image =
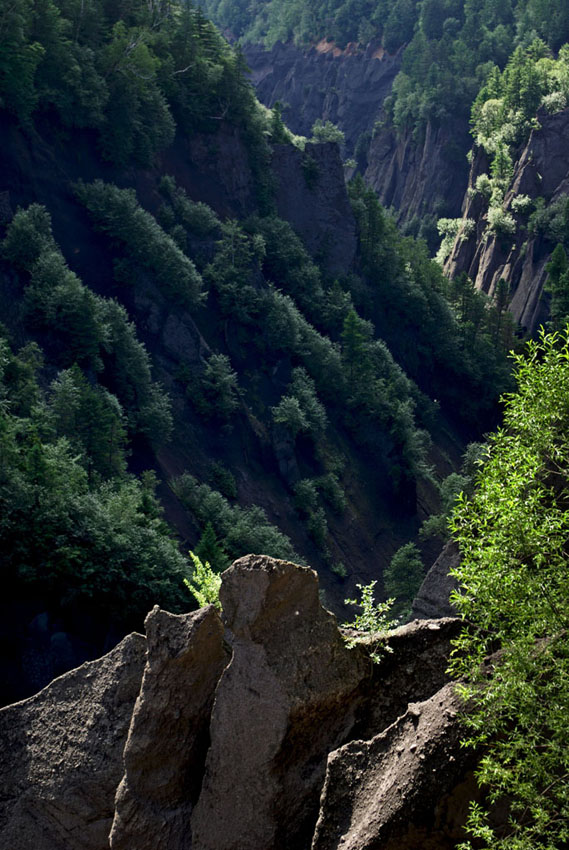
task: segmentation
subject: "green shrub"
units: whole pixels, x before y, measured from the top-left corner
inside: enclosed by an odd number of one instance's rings
[[[345,604],[361,608],[361,613],[351,622],[343,624],[344,628],[348,628],[377,639],[370,647],[370,657],[376,663],[380,663],[386,652],[393,652],[385,640],[388,631],[397,625],[397,621],[392,620],[389,616],[394,599],[390,599],[382,603],[375,603],[374,596],[374,589],[377,582],[375,580],[366,585],[357,584],[356,586],[361,593],[361,599],[346,599]],[[357,638],[348,638],[347,643],[348,648],[352,648],[358,644]]]
[[[314,480],[307,478],[301,480],[295,484],[294,488],[295,504],[296,508],[305,516],[309,515],[318,508],[318,491],[316,483]]]
[[[569,653],[567,619],[569,576],[567,565],[569,466],[569,368],[569,341],[566,331],[529,342],[526,354],[515,356],[518,390],[506,398],[504,425],[490,440],[485,462],[478,476],[473,497],[461,499],[453,516],[453,534],[461,553],[461,563],[453,572],[460,586],[452,601],[468,624],[454,644],[452,670],[463,682],[461,690],[470,707],[465,714],[464,745],[480,747],[482,754],[476,776],[485,791],[482,804],[471,807],[470,830],[474,840],[481,839],[483,847],[541,850],[563,846],[567,836],[567,774],[569,690]],[[489,806],[509,801],[509,822],[498,832],[486,815]]]
[[[198,603],[201,608],[211,604],[215,606],[218,610],[221,610],[221,605],[219,599],[219,592],[221,585],[221,576],[215,573],[208,562],[202,562],[198,556],[192,552],[189,552],[193,565],[192,575],[190,579],[185,578],[184,583],[190,591]]]
[[[526,195],[522,194],[514,197],[511,202],[511,208],[514,213],[521,215],[529,215],[534,205],[533,199]]]
[[[317,119],[314,123],[311,130],[312,138],[309,140],[316,143],[335,142],[341,145],[344,143],[345,137],[344,133],[334,124],[328,120],[324,122],[320,119]]]
[[[515,235],[516,231],[516,223],[513,217],[501,207],[491,206],[487,214],[488,230],[493,232],[502,237],[511,237]]]
[[[340,514],[345,511],[347,503],[346,497],[343,489],[335,473],[331,472],[317,478],[315,483],[323,497],[336,514]]]
[[[392,558],[383,575],[386,594],[394,598],[393,609],[394,614],[405,619],[408,615],[413,601],[424,578],[424,568],[419,550],[415,544],[409,543],[399,548]]]
[[[331,567],[331,571],[342,580],[348,577],[348,570],[343,562],[335,562]]]
[[[232,369],[229,358],[222,354],[210,354],[204,372],[201,378],[201,389],[200,408],[207,415],[220,418],[227,421],[238,405],[238,380],[236,372]]]

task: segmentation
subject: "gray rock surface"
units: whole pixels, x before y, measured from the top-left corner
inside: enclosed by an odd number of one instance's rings
[[[317,576],[312,570],[262,556],[246,556],[225,572],[220,596],[226,622],[233,635],[233,657],[218,686],[211,724],[211,742],[201,796],[192,816],[193,850],[271,850],[278,847],[299,847],[308,845],[316,819],[327,753],[347,739],[353,724],[358,687],[369,673],[369,662],[362,651],[346,649],[333,616],[319,604]]]
[[[412,618],[427,619],[447,617],[452,617],[456,615],[456,610],[450,601],[450,593],[458,587],[457,581],[449,574],[451,569],[455,568],[459,565],[460,557],[457,544],[453,541],[449,541],[445,546],[425,577],[412,606]]]
[[[457,715],[461,706],[453,684],[448,684],[426,702],[410,704],[406,713],[387,729],[369,741],[353,741],[329,755],[325,784],[322,793],[320,814],[311,850],[441,850],[452,850],[464,836],[462,832],[467,806],[474,790],[470,773],[473,755],[460,747],[461,728]]]
[[[358,153],[358,163],[367,183],[375,189],[384,205],[400,211],[400,221],[406,221],[431,213],[440,216],[458,216],[468,177],[468,166],[465,158],[471,144],[467,120],[457,121],[450,127],[436,128],[429,123],[419,139],[411,130],[398,134],[388,126],[376,126],[385,117],[382,111],[383,102],[391,93],[393,81],[400,69],[402,54],[388,55],[376,41],[364,47],[350,44],[342,51],[331,42],[323,41],[307,50],[278,42],[269,52],[259,45],[245,45],[244,50],[258,98],[270,108],[278,101],[282,103],[284,120],[295,133],[308,136],[316,119],[331,120],[345,132],[347,154],[351,156],[360,137],[366,138],[366,145]]]
[[[343,167],[337,143],[306,145],[305,153],[291,145],[276,145],[273,154],[272,169],[277,181],[276,202],[279,216],[288,220],[301,237],[312,254],[318,254],[325,266],[332,272],[346,273],[354,259],[356,248],[356,235],[355,222],[346,191]],[[307,172],[307,163],[313,161],[311,178]]]
[[[490,234],[487,240],[483,238],[487,223],[486,213],[487,207],[478,194],[467,193],[463,205],[463,217],[473,219],[477,226],[469,238],[458,237],[445,266],[445,273],[452,277],[464,271],[471,277],[478,289],[493,297],[501,277],[508,282],[510,290],[510,312],[522,328],[532,333],[547,319],[548,311],[543,296],[543,288],[547,275],[544,269],[555,246],[538,235],[527,234],[525,229],[518,228],[514,241]],[[553,115],[538,114],[540,128],[533,130],[527,143],[519,152],[510,188],[504,200],[504,206],[521,225],[526,223],[524,216],[512,213],[510,205],[514,197],[521,194],[534,198],[543,197],[548,204],[560,197],[569,194],[569,149],[566,142],[569,132],[569,108]],[[479,175],[489,171],[487,158],[483,151],[478,150],[473,160],[468,187],[473,188]]]
[[[352,44],[342,51],[332,43],[323,41],[308,50],[277,42],[269,52],[259,45],[244,45],[244,54],[251,71],[251,78],[260,101],[271,108],[279,100],[283,105],[283,116],[286,123],[295,133],[310,136],[312,126],[317,118],[339,125],[345,133],[347,149],[352,152],[361,133],[371,133],[383,101],[390,94],[393,81],[401,66],[401,54],[389,55],[375,41],[363,49]]]
[[[108,655],[60,677],[34,697],[0,711],[0,850],[307,850],[314,836],[314,850],[450,850],[458,838],[474,788],[467,764],[457,752],[456,701],[446,673],[450,643],[462,627],[458,619],[416,620],[380,639],[391,648],[376,665],[369,658],[371,636],[349,651],[333,615],[320,605],[317,576],[311,569],[263,556],[248,555],[224,573],[220,597],[223,607],[223,621],[212,606],[187,615],[173,615],[155,608],[146,619],[147,639],[133,634]]]
[[[389,726],[400,716],[406,712],[409,703],[428,699],[449,682],[450,678],[447,672],[451,641],[459,636],[463,622],[454,617],[430,620],[415,620],[391,632],[380,642],[388,644],[390,650],[382,653],[379,663],[373,665],[366,686],[365,695],[358,712],[358,720],[351,737],[370,738]],[[364,639],[364,644],[377,643],[374,637]]]
[[[117,792],[115,817],[110,838],[111,850],[185,850],[190,847],[189,820],[193,805],[198,797],[209,740],[209,722],[216,684],[228,659],[223,643],[223,625],[213,605],[188,615],[172,615],[156,607],[146,618],[148,656],[140,693],[136,703],[124,754],[125,774]]]
[[[122,754],[145,663],[146,641],[142,635],[134,634],[124,639],[114,650],[100,660],[87,663],[55,680],[37,695],[0,711],[0,850],[109,850],[108,836],[113,816],[115,791],[123,772]]]
[[[418,140],[410,129],[398,135],[392,127],[384,127],[373,137],[368,154],[368,166],[364,175],[366,183],[376,190],[381,201],[386,206],[400,210],[400,221],[410,221],[414,216],[421,217],[428,213],[443,216],[459,216],[463,194],[466,189],[468,178],[468,167],[466,156],[471,144],[467,121],[457,121],[450,127],[434,127],[429,123]]]

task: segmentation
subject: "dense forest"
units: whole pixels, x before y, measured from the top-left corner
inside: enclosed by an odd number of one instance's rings
[[[398,235],[395,225],[360,179],[351,184],[349,196],[358,235],[356,260],[340,274],[331,274],[324,257],[312,258],[289,224],[277,216],[269,162],[272,145],[294,142],[276,112],[261,109],[243,78],[239,52],[229,47],[198,10],[189,5],[130,5],[127,11],[97,3],[30,6],[22,1],[4,12],[2,102],[31,140],[53,126],[59,133],[94,132],[97,154],[120,174],[127,162],[144,168],[181,133],[215,135],[218,117],[241,132],[252,175],[254,206],[247,218],[222,220],[205,202],[192,200],[174,178],[158,173],[151,212],[143,208],[135,191],[101,179],[70,182],[67,197],[110,255],[113,279],[94,293],[69,265],[54,237],[49,208],[37,202],[19,210],[7,225],[1,252],[23,287],[17,314],[4,328],[7,362],[4,377],[6,430],[5,541],[22,538],[26,550],[6,562],[18,581],[44,580],[52,593],[66,593],[71,575],[76,593],[112,599],[114,583],[131,574],[132,548],[138,544],[117,528],[125,550],[114,571],[103,570],[96,527],[78,536],[70,516],[84,516],[83,497],[102,521],[111,499],[129,499],[142,527],[147,516],[159,544],[173,551],[158,578],[150,566],[130,604],[143,613],[148,582],[172,583],[168,605],[182,605],[179,572],[187,562],[175,554],[153,495],[152,476],[133,478],[139,444],[158,452],[184,420],[173,423],[169,396],[152,378],[151,360],[125,308],[140,274],[150,279],[162,298],[194,318],[208,343],[208,353],[195,364],[179,362],[173,387],[202,428],[231,429],[231,420],[245,411],[290,447],[297,468],[286,485],[296,512],[320,558],[342,578],[349,568],[335,561],[330,549],[329,521],[346,510],[342,476],[349,459],[333,434],[339,429],[369,458],[404,512],[414,513],[417,482],[431,479],[429,430],[437,427],[440,408],[473,436],[494,419],[498,395],[509,385],[506,351],[514,339],[502,307],[489,305],[465,278],[449,283],[421,244]],[[168,481],[172,491],[193,517],[200,534],[219,550],[218,565],[253,548],[288,557],[303,557],[255,504],[240,506],[233,473],[219,457],[219,469],[202,482],[188,471]],[[33,464],[54,451],[77,471],[63,478],[56,516],[44,524],[41,476]],[[50,529],[60,542],[44,575],[38,577],[47,544],[22,530],[28,521]],[[320,178],[309,144],[302,155],[303,180],[308,191]],[[31,340],[18,350],[12,336],[23,336]],[[283,375],[269,387],[265,375]]]
[[[431,557],[452,532],[463,553],[455,604],[471,625],[456,647],[453,665],[472,704],[470,744],[486,748],[479,776],[490,789],[488,807],[507,797],[512,812],[509,831],[497,835],[482,805],[472,807],[470,825],[475,846],[516,850],[560,850],[567,844],[567,640],[566,636],[567,344],[565,329],[569,316],[569,208],[566,195],[553,201],[508,193],[517,156],[542,114],[563,112],[569,99],[569,12],[563,0],[401,0],[269,3],[76,0],[15,0],[0,7],[0,119],[5,163],[0,182],[0,549],[7,608],[27,605],[29,619],[45,610],[67,625],[76,615],[94,618],[117,637],[141,625],[154,603],[179,613],[197,604],[188,589],[207,563],[217,575],[241,554],[259,552],[317,566],[328,605],[338,610],[359,579],[378,581],[381,597],[394,596],[394,614],[404,620]],[[255,98],[239,46],[229,44],[205,15],[243,41],[377,41],[390,53],[403,49],[402,65],[383,117],[398,132],[421,134],[427,124],[470,118],[475,143],[489,163],[473,189],[481,204],[480,220],[439,220],[443,244],[435,260],[424,241],[402,233],[359,173],[345,185],[336,129],[320,121],[311,139],[295,137],[284,125],[280,106],[267,110]],[[550,336],[528,343],[508,312],[509,286],[503,281],[489,298],[464,274],[446,277],[442,265],[455,243],[476,233],[483,221],[483,239],[541,233],[550,248],[546,289]],[[2,643],[10,700],[28,693],[12,673],[15,638]],[[494,689],[481,689],[482,661],[500,648]],[[295,200],[285,210],[281,163]],[[497,426],[505,408],[504,428],[482,445],[486,433]],[[325,210],[333,205],[343,210],[340,225]],[[347,246],[339,260],[334,244]]]

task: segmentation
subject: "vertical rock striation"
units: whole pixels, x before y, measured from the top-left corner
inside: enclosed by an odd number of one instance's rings
[[[216,684],[227,660],[223,644],[223,625],[213,605],[188,615],[172,615],[156,607],[146,618],[148,656],[140,692],[135,706],[124,754],[125,773],[116,795],[116,809],[110,840],[112,850],[190,850],[190,814],[199,794],[204,763],[209,743],[209,722]]]
[[[233,659],[219,682],[211,724],[211,743],[202,792],[192,818],[193,850],[268,850],[279,847],[307,847],[317,817],[326,753],[347,739],[354,723],[358,687],[369,671],[369,663],[362,652],[347,650],[337,628],[335,618],[319,604],[317,576],[312,570],[265,557],[251,555],[239,560],[225,573],[220,596],[228,629],[233,633]]]
[[[539,233],[527,232],[527,214],[517,213],[510,206],[517,195],[526,195],[533,200],[541,196],[547,205],[561,197],[569,195],[569,149],[566,144],[569,133],[569,108],[552,115],[538,113],[539,128],[533,130],[528,141],[518,153],[511,185],[504,199],[503,207],[516,221],[516,232],[512,235],[496,233],[487,229],[487,203],[476,190],[476,180],[480,175],[489,171],[488,160],[483,150],[476,150],[471,167],[468,190],[465,196],[462,209],[463,218],[475,221],[476,226],[468,238],[459,233],[445,267],[445,273],[452,277],[465,271],[479,289],[493,297],[501,277],[509,284],[511,314],[522,328],[533,334],[547,318],[547,307],[543,300],[543,286],[547,277],[545,267],[556,244]]]

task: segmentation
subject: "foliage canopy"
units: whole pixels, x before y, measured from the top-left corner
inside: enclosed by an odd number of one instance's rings
[[[504,426],[491,439],[473,497],[461,497],[452,519],[453,534],[461,550],[462,561],[455,574],[461,586],[453,601],[469,624],[456,643],[452,667],[457,676],[465,677],[464,694],[473,708],[466,718],[469,745],[483,747],[478,780],[489,789],[489,805],[504,797],[510,801],[510,824],[505,832],[494,833],[482,806],[473,806],[470,822],[472,835],[493,850],[543,850],[565,846],[569,836],[569,646],[568,633],[569,565],[569,329],[560,334],[544,335],[536,342],[529,342],[527,354],[515,356],[518,391],[507,396]],[[498,655],[485,664],[485,658],[498,649]]]

